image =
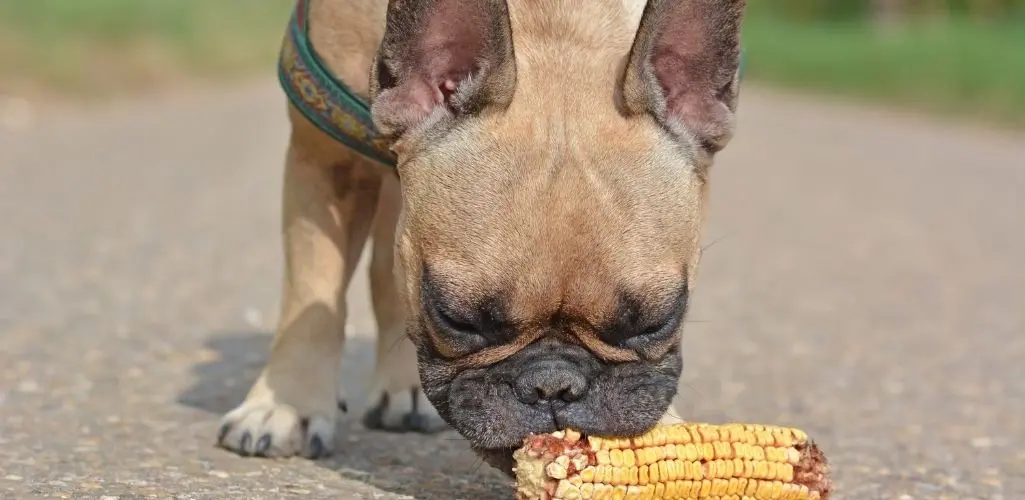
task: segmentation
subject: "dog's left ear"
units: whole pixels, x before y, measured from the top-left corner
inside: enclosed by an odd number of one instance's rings
[[[624,74],[622,93],[625,106],[631,113],[650,113],[681,140],[691,142],[708,154],[713,154],[727,145],[733,133],[739,86],[738,76],[741,23],[746,4],[745,0],[649,0],[643,14]]]
[[[370,91],[375,124],[384,134],[397,138],[416,129],[434,124],[441,120],[456,119],[478,113],[491,106],[505,106],[511,100],[515,84],[515,64],[509,15],[506,0],[389,0],[385,33],[371,71]]]

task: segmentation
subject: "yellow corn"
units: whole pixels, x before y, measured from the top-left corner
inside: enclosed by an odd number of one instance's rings
[[[831,490],[827,460],[802,430],[768,425],[683,423],[658,426],[642,436],[630,438],[600,438],[569,430],[527,437],[523,446],[513,454],[516,461],[517,495],[518,500],[624,499],[779,500],[826,500]]]

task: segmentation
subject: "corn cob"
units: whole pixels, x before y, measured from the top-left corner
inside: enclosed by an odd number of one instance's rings
[[[572,430],[530,436],[514,454],[517,495],[518,500],[605,499],[804,500],[826,500],[832,490],[827,461],[822,453],[803,431],[791,428],[737,423],[721,425],[697,423],[660,425],[638,438],[602,438],[582,435]]]

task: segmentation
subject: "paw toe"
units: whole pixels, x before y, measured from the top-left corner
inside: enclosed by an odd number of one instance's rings
[[[326,455],[325,450],[326,449],[320,436],[314,435],[311,439],[306,451],[304,452],[304,456],[309,459],[318,459]]]
[[[272,437],[269,433],[265,433],[256,443],[254,451],[254,455],[262,457],[266,457],[271,445],[272,441]]]
[[[367,429],[382,430],[386,428],[384,413],[387,407],[386,404],[383,403],[372,407],[367,410],[362,419],[362,423]]]
[[[412,432],[429,433],[431,428],[431,423],[428,417],[420,413],[408,413],[403,416],[402,423],[405,429]]]
[[[252,445],[251,432],[247,430],[242,432],[242,435],[239,442],[238,450],[239,454],[244,456],[248,456],[252,454],[252,450],[251,443]]]
[[[274,457],[286,457],[300,454],[317,458],[330,454],[334,437],[334,418],[321,416],[302,419],[292,406],[271,404],[257,405],[244,404],[225,416],[218,433],[218,444],[222,447],[243,456]],[[315,437],[319,443],[315,448],[312,443]]]
[[[313,418],[307,422],[302,455],[309,459],[318,459],[331,455],[333,450],[334,436],[334,421],[322,418]]]
[[[437,432],[447,429],[447,425],[438,415],[433,407],[422,395],[418,390],[414,389],[394,394],[382,393],[376,405],[372,406],[364,415],[363,420],[364,426],[370,429],[392,432],[412,432],[428,434]]]

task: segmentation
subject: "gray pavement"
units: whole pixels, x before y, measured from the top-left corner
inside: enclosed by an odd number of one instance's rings
[[[282,99],[272,81],[242,87],[147,98],[92,111],[47,110],[29,127],[0,127],[0,498],[510,498],[509,482],[480,463],[455,434],[428,437],[367,432],[358,424],[359,404],[346,418],[339,455],[322,461],[243,459],[212,446],[219,415],[239,402],[264,360],[276,313],[281,268],[277,214],[285,130]],[[739,135],[714,168],[709,242],[685,338],[685,373],[678,407],[687,418],[788,424],[808,429],[832,459],[840,499],[1025,499],[1025,137],[748,89],[742,97]],[[352,312],[344,373],[351,394],[365,389],[374,333],[363,274],[351,289]]]

